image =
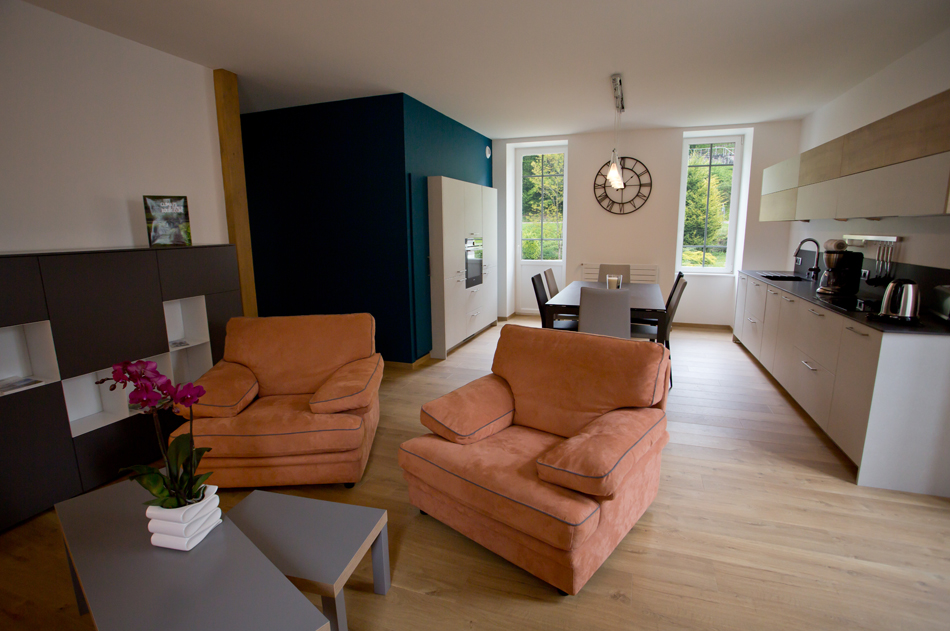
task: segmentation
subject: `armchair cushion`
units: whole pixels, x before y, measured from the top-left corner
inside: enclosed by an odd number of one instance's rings
[[[421,423],[436,434],[452,442],[463,445],[476,442],[495,434],[511,425],[514,413],[514,399],[510,389],[504,380],[496,375],[491,374],[476,380],[456,390],[423,405],[421,411]]]
[[[250,369],[243,365],[222,360],[195,382],[207,391],[193,407],[195,417],[212,417],[221,418],[234,417],[248,406],[257,396],[259,389],[258,380]],[[175,410],[179,415],[188,416],[187,410],[179,407]]]
[[[377,353],[369,357],[352,361],[344,365],[331,375],[329,379],[320,386],[309,402],[311,411],[315,414],[328,414],[346,411],[369,406],[373,398],[378,392],[383,373],[384,365],[381,354]]]
[[[619,489],[624,479],[642,457],[658,442],[665,444],[668,440],[665,411],[654,408],[620,409],[607,413],[588,424],[579,434],[557,445],[537,459],[538,476],[541,480],[583,493],[596,496],[611,496]]]
[[[663,345],[594,335],[508,325],[502,328],[491,371],[503,378],[511,388],[516,404],[513,423],[530,427],[569,438],[577,434],[594,419],[619,408],[644,408],[656,405],[662,401],[667,384],[664,379],[669,362],[669,354]]]

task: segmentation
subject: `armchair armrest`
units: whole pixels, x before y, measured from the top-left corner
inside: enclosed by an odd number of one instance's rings
[[[423,425],[442,438],[458,444],[470,444],[488,437],[510,426],[514,415],[514,397],[506,381],[497,375],[489,374],[422,406],[420,417]]]
[[[377,353],[368,357],[350,362],[337,369],[326,382],[319,387],[308,403],[313,414],[331,414],[369,406],[378,392],[383,373],[384,363],[381,354]]]
[[[251,370],[243,365],[222,360],[212,367],[208,372],[194,383],[205,388],[205,394],[192,407],[195,417],[234,417],[249,405],[257,395],[259,390],[258,380]],[[188,416],[187,408],[176,407],[175,412],[180,415]]]
[[[658,443],[665,445],[669,438],[666,428],[665,411],[654,408],[625,408],[606,413],[591,422],[578,434],[564,441],[544,454],[536,461],[539,479],[586,494],[598,496],[611,496],[619,489],[627,475],[645,454]]]

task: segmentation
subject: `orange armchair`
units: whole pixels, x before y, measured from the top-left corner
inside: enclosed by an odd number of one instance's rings
[[[398,458],[408,484],[410,501],[418,508],[564,592],[577,594],[651,504],[658,491],[661,451],[668,441],[665,412],[670,372],[669,352],[661,344],[510,325],[503,328],[490,374],[423,406],[420,421],[433,432],[402,443]]]
[[[375,352],[375,320],[368,314],[253,318],[233,318],[228,322],[224,358],[195,383],[204,387],[207,393],[193,406],[195,445],[212,449],[202,460],[198,472],[213,471],[212,482],[221,487],[247,487],[358,482],[365,469],[379,420],[379,391],[384,365],[381,355]],[[172,438],[189,430],[187,422],[172,433]]]

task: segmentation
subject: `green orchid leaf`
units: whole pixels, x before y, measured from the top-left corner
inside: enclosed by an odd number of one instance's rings
[[[123,468],[119,470],[120,475],[132,474],[137,475],[156,473],[160,473],[160,470],[150,466],[144,465],[135,465]]]
[[[200,463],[201,459],[206,452],[212,451],[210,447],[195,448],[195,458],[196,468],[198,463]]]
[[[202,485],[203,485],[212,474],[212,472],[208,472],[201,475],[195,482],[191,490],[195,493],[197,493]]]
[[[162,508],[179,508],[179,499],[174,497],[170,497],[163,500],[161,504]]]
[[[169,495],[169,491],[166,485],[166,481],[165,477],[157,473],[147,473],[134,476],[131,478],[157,498],[164,498]]]
[[[169,468],[173,470],[168,473],[177,479],[178,473],[186,459],[190,457],[191,447],[191,438],[189,434],[184,434],[175,438],[169,447],[168,453]]]

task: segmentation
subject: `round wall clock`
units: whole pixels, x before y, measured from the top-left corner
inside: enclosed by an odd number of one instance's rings
[[[636,211],[644,205],[649,197],[652,189],[652,181],[650,172],[644,164],[632,157],[620,157],[619,161],[625,187],[621,189],[614,189],[608,182],[607,177],[610,167],[610,162],[605,163],[596,175],[593,188],[595,196],[599,204],[606,210],[614,214],[629,214]]]

